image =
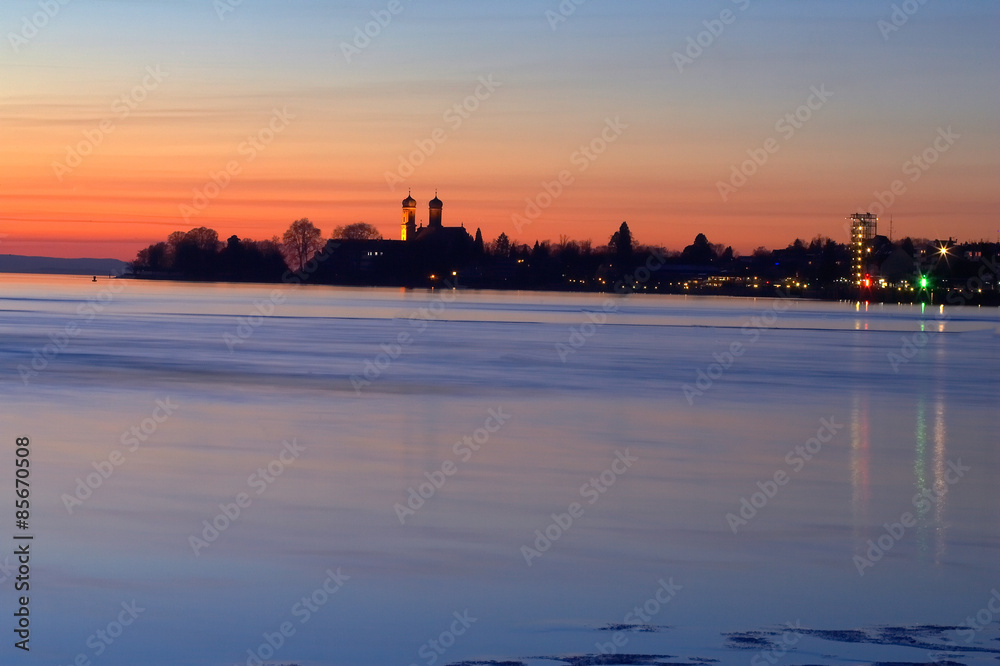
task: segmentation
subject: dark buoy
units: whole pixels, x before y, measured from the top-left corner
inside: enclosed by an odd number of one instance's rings
[[[97,280],[96,275],[92,277],[92,282],[97,282]]]

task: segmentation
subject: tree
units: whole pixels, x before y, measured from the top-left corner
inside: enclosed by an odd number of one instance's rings
[[[704,234],[698,233],[692,245],[687,246],[682,253],[682,262],[688,264],[703,265],[712,263],[716,257],[714,250]]]
[[[475,255],[480,257],[485,254],[485,247],[481,229],[477,228],[475,236],[474,245],[474,251]]]
[[[611,237],[609,241],[609,247],[616,255],[620,259],[628,259],[632,254],[634,245],[631,233],[629,228],[627,222],[623,222],[618,230]]]
[[[491,243],[492,254],[503,257],[507,257],[510,255],[511,245],[509,238],[504,232],[501,232],[497,239]]]
[[[903,251],[907,253],[910,257],[914,257],[916,253],[915,247],[913,241],[909,236],[903,239],[900,245]]]
[[[132,264],[132,268],[133,272],[138,273],[144,271],[151,271],[155,272],[166,271],[172,267],[167,262],[168,254],[168,245],[164,241],[150,246],[138,252],[136,260]]]
[[[186,233],[181,231],[175,231],[170,234],[166,242],[172,249],[176,249],[179,244],[185,240]]]
[[[376,227],[370,224],[362,222],[352,224],[339,226],[333,231],[332,238],[335,240],[359,240],[363,241],[372,240],[382,240],[383,237]]]
[[[540,242],[536,240],[531,252],[531,259],[536,262],[541,261],[547,261],[551,255],[549,242]]]
[[[216,261],[221,245],[216,231],[205,227],[199,227],[186,232],[175,231],[169,236],[161,263],[169,266],[171,270],[180,273],[183,277],[193,279],[208,279],[214,277],[214,272],[217,268]]]
[[[217,252],[220,248],[220,244],[218,234],[215,230],[204,227],[200,227],[189,231],[185,234],[182,242],[193,244],[199,251],[213,253]]]
[[[323,248],[323,243],[321,230],[314,226],[306,217],[292,223],[282,238],[282,250],[289,267],[301,271],[312,256]]]

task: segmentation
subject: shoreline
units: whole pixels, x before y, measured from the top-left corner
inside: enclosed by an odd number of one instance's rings
[[[487,286],[458,284],[452,287],[441,287],[430,284],[387,284],[265,281],[202,280],[171,277],[155,277],[126,274],[112,278],[157,282],[166,282],[196,284],[268,285],[286,285],[351,288],[356,289],[403,289],[409,291],[428,291],[453,290],[473,292],[517,292],[567,294],[681,296],[753,299],[785,299],[824,302],[869,303],[904,305],[947,305],[953,307],[1000,307],[1000,293],[987,292],[964,295],[959,289],[931,291],[929,299],[900,299],[896,296],[880,296],[877,290],[869,290],[868,298],[850,297],[842,291],[828,295],[819,294],[816,290],[801,290],[797,293],[778,293],[784,288],[780,285],[773,285],[766,288],[751,290],[690,289],[684,290],[637,289],[618,292],[608,289],[555,288],[549,287],[505,287],[494,285]],[[949,295],[960,298],[965,302],[949,302]]]

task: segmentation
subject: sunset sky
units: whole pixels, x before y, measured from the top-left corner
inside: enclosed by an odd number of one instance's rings
[[[680,249],[701,232],[744,253],[822,234],[846,243],[843,221],[853,212],[873,209],[877,192],[897,190],[878,230],[887,234],[891,214],[896,236],[997,238],[1000,221],[1000,4],[993,0],[891,2],[887,0],[702,0],[584,1],[560,0],[463,1],[191,0],[4,0],[0,7],[0,254],[134,258],[137,250],[174,232],[204,226],[258,240],[281,234],[295,218],[309,217],[328,236],[335,226],[364,220],[397,239],[401,201],[412,187],[421,222],[436,190],[445,204],[444,223],[529,242],[567,236],[602,243],[626,219],[638,241]],[[538,197],[546,207],[528,224],[514,222]],[[569,184],[549,200],[542,183],[557,181],[561,171]],[[744,165],[750,177],[730,178],[753,153],[761,163]],[[579,151],[593,143],[592,158]]]

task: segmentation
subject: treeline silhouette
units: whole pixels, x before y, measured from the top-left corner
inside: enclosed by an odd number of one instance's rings
[[[691,244],[678,251],[636,242],[626,222],[622,223],[603,246],[562,236],[558,242],[536,241],[532,246],[511,240],[504,232],[492,241],[485,241],[478,229],[474,237],[463,231],[445,241],[385,241],[374,226],[361,223],[338,227],[328,240],[308,219],[296,220],[281,238],[258,241],[232,236],[222,243],[215,231],[204,227],[171,234],[166,240],[141,250],[130,266],[133,278],[249,282],[284,282],[351,285],[423,287],[458,286],[471,288],[600,291],[624,290],[666,293],[714,293],[736,295],[773,295],[777,293],[825,298],[855,298],[858,290],[851,280],[851,247],[820,236],[808,242],[798,239],[783,249],[771,250],[761,247],[748,256],[741,256],[730,247],[710,242],[704,234],[698,233]],[[912,276],[926,253],[919,248],[930,241],[907,239],[895,242],[877,236],[872,259],[898,272],[900,281]],[[976,273],[975,262],[964,258],[965,252],[958,247],[946,263],[937,258],[934,269],[940,284]],[[970,244],[984,256],[995,257],[995,244]]]
[[[203,227],[186,232],[173,232],[166,241],[154,244],[140,251],[130,266],[133,274],[139,277],[210,281],[220,280],[233,281],[278,282],[288,269],[282,244],[276,239],[257,241],[232,236],[224,243],[220,242],[216,231]]]

